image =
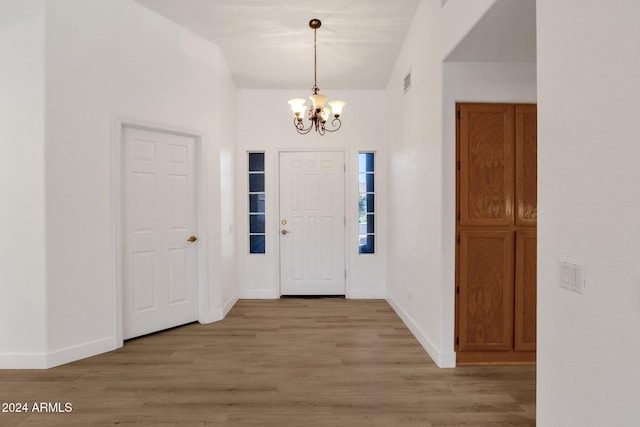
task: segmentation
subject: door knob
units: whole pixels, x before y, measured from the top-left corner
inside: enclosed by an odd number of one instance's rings
[[[190,242],[195,242],[197,239],[197,237],[193,235],[192,236],[191,235],[187,241]]]
[[[288,234],[290,232],[287,230],[283,229],[282,231],[281,229],[281,234],[284,235]]]

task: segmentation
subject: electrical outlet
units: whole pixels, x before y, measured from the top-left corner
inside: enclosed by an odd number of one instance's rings
[[[561,261],[561,275],[560,286],[566,289],[582,294],[585,292],[585,287],[584,268],[582,265]]]

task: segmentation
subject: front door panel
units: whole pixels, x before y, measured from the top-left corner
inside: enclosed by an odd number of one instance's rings
[[[282,152],[280,156],[280,250],[281,266],[280,271],[282,295],[345,295],[345,221],[344,198],[344,154],[340,152]]]

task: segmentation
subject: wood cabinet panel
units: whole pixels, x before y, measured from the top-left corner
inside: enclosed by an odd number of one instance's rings
[[[536,230],[525,230],[516,232],[516,263],[515,286],[515,311],[514,350],[519,351],[536,351],[536,317],[537,295],[536,273],[537,259],[537,245]]]
[[[459,107],[460,119],[460,139],[465,142],[460,145],[460,220],[461,226],[501,226],[513,224],[514,184],[514,111],[513,106],[502,104],[464,104]]]
[[[509,231],[460,231],[460,262],[459,305],[460,310],[459,325],[459,347],[460,351],[471,350],[510,350],[513,345],[513,297],[514,233]]]
[[[516,123],[515,142],[516,164],[515,162],[516,178],[516,198],[517,202],[516,211],[516,226],[536,226],[537,220],[537,109],[536,105],[515,105],[515,121]]]

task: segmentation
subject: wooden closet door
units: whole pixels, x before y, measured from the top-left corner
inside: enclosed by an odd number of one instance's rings
[[[513,224],[514,188],[514,110],[512,105],[504,104],[464,104],[459,107],[460,118],[459,123],[460,139],[461,143],[459,149],[460,189],[459,198],[460,226],[509,226]]]
[[[480,351],[511,350],[513,345],[513,296],[514,234],[510,231],[460,231],[460,265],[459,306],[461,314],[459,318],[459,351],[476,350]]]
[[[535,361],[536,339],[536,232],[537,210],[537,139],[536,106],[532,104],[465,104],[457,104],[457,188],[456,315],[456,349],[458,363],[506,363]]]

